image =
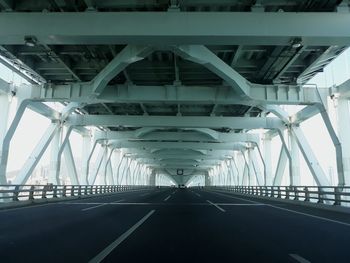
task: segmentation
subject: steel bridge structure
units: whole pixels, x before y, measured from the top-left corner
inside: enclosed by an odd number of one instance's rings
[[[55,197],[76,196],[134,190],[146,191],[149,187],[168,184],[186,185],[201,177],[208,191],[235,192],[242,194],[254,194],[268,198],[280,196],[297,199],[310,197],[326,203],[343,204],[349,200],[350,172],[350,81],[331,87],[321,87],[309,81],[350,46],[350,9],[348,1],[332,0],[278,0],[171,0],[119,1],[75,0],[0,0],[0,62],[25,79],[28,84],[16,85],[0,79],[0,184],[3,188],[3,198],[16,201],[24,191],[29,199],[35,199],[35,188],[25,186],[46,150],[50,149],[51,159],[48,180],[58,192],[50,193]],[[7,167],[12,139],[24,114],[29,109],[47,118],[51,123],[14,180],[10,183],[7,177]],[[316,115],[321,116],[335,150],[337,185],[331,185],[300,125]],[[70,138],[73,130],[83,137],[82,164],[75,163]],[[301,188],[300,156],[304,159],[318,189]],[[327,102],[330,98],[337,102],[337,129],[334,128],[328,113]],[[272,166],[272,141],[275,137],[281,141],[276,170]],[[63,187],[61,173],[63,158],[72,188]],[[292,116],[284,109],[285,105],[304,106]],[[12,97],[18,100],[15,116],[11,119],[9,115]],[[49,106],[53,101],[65,106],[61,112]],[[46,197],[51,190],[45,186],[37,196]],[[282,183],[285,175],[289,184],[285,189]]]

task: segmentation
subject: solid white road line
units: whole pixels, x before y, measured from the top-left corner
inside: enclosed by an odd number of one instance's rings
[[[103,203],[105,204],[102,204],[91,207],[86,208],[81,210],[82,211],[86,211],[94,209],[100,207],[107,205],[107,203]]]
[[[216,204],[211,202],[212,201],[206,200],[207,202],[214,206],[218,209],[223,212],[225,212],[227,211],[221,208],[221,207]]]
[[[201,195],[195,192],[194,193],[199,197],[201,197]]]
[[[293,213],[310,217],[325,221],[326,221],[339,224],[346,226],[350,226],[350,223],[347,223],[336,220],[331,219],[323,217],[310,214],[297,211],[280,207],[272,205],[266,204],[269,206],[278,209]]]
[[[223,196],[228,197],[230,198],[239,200],[248,202],[258,204],[264,204],[259,202],[249,200],[247,199],[236,197],[234,197],[230,195],[219,193],[218,193],[215,191],[208,191],[206,192],[212,193]]]
[[[154,210],[152,210],[147,214],[140,220],[128,230],[124,233],[118,238],[108,246],[101,252],[99,254],[89,261],[89,263],[98,263],[100,262],[106,257],[119,245],[126,239],[139,227],[156,211]]]
[[[331,219],[323,217],[310,214],[297,211],[269,204],[256,202],[257,201],[252,201],[247,199],[235,197],[233,197],[229,195],[218,193],[217,193],[213,191],[213,193],[220,195],[229,197],[235,199],[241,200],[257,204],[261,204],[278,209],[305,216],[315,218],[321,220],[340,224],[346,226],[350,226],[350,223],[347,223],[336,220]],[[209,192],[211,192],[210,190]]]
[[[255,204],[239,203],[216,203],[217,205],[222,206],[267,206],[264,204]]]
[[[166,201],[172,196],[170,195],[163,200],[164,201]]]
[[[311,262],[300,256],[296,254],[290,254],[288,255],[297,261],[297,262],[302,263],[311,263]]]
[[[111,203],[118,203],[124,201],[125,201],[125,199],[121,199],[113,202]]]

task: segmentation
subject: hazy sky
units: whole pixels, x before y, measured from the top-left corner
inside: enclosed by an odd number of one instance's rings
[[[19,170],[24,163],[49,124],[49,120],[27,109],[18,128],[12,141],[9,161],[8,166],[8,171]],[[328,134],[319,116],[317,116],[302,124],[302,128],[320,163],[326,174],[328,175],[331,168],[336,175],[335,156],[335,151]],[[350,52],[347,50],[329,65],[325,69],[323,73],[320,73],[313,78],[310,83],[316,84],[320,87],[328,87],[339,84],[350,78],[350,71],[349,67],[350,61]],[[0,64],[0,77],[9,82],[13,82],[17,85],[27,82],[4,66]],[[80,159],[81,153],[81,145],[82,141],[79,135],[73,133],[71,137],[72,146],[75,159]],[[307,167],[300,153],[302,181],[303,184],[312,184],[313,182]],[[277,137],[273,142],[273,172],[277,163],[280,147],[279,139]],[[333,104],[330,100],[329,107],[329,113],[334,125],[337,130],[336,119]],[[45,165],[49,163],[50,151],[49,147],[39,165]],[[14,115],[16,107],[16,99],[12,99],[10,122]],[[298,107],[285,107],[290,113],[295,112]],[[284,184],[287,183],[285,175]]]

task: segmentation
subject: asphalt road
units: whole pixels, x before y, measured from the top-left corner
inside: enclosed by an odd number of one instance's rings
[[[350,216],[345,214],[330,212],[272,201],[268,201],[245,197],[222,191],[209,191],[201,189],[171,189],[170,188],[118,193],[108,196],[83,199],[0,211],[0,263],[13,262],[304,262],[350,262],[349,246],[350,242]]]

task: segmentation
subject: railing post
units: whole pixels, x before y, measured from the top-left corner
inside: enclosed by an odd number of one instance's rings
[[[274,186],[271,186],[271,193],[270,197],[274,197],[273,198],[275,197],[274,190]]]
[[[285,189],[286,194],[285,195],[285,199],[289,199],[290,194],[290,190],[288,186],[286,186]]]
[[[16,185],[13,193],[13,196],[12,200],[15,201],[19,201],[19,197],[18,199],[19,195],[20,187],[19,185]]]
[[[294,189],[295,195],[294,200],[299,200],[299,192],[298,187],[294,187]]]
[[[321,190],[319,186],[317,189],[318,189],[318,202],[316,203],[324,203],[323,199],[323,195]]]
[[[57,191],[57,185],[54,185],[53,188],[53,198],[58,198]]]
[[[30,188],[29,193],[29,200],[34,200],[34,196],[35,186],[32,185]]]
[[[46,198],[47,190],[48,189],[47,185],[44,185],[42,189],[42,194],[41,198],[44,199]]]
[[[309,202],[310,202],[310,194],[308,188],[309,187],[304,187],[305,194],[305,198],[304,201]]]
[[[71,187],[71,194],[69,195],[74,196],[74,193],[75,187],[73,184]]]
[[[82,193],[81,189],[81,185],[79,185],[78,188],[78,196],[80,197]]]
[[[67,187],[65,184],[63,187],[62,196],[65,197],[66,197],[66,196],[67,192],[66,194],[67,188]]]
[[[334,198],[335,200],[333,205],[341,205],[341,191],[340,187],[334,187]]]
[[[281,198],[281,187],[280,186],[276,187],[278,188],[278,193],[277,198]]]

